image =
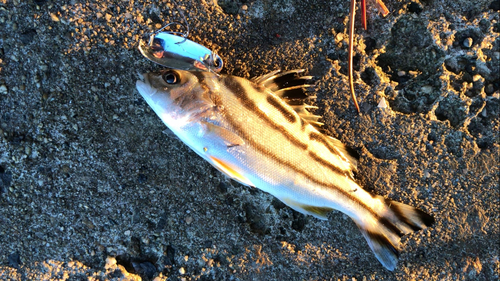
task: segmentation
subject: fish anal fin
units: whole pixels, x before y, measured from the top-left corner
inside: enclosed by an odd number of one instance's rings
[[[326,220],[328,219],[327,214],[333,210],[332,208],[320,206],[314,206],[301,203],[289,198],[280,198],[280,200],[293,209],[299,212],[307,215],[311,215],[317,218],[322,220]]]
[[[245,185],[254,187],[255,186],[249,179],[244,176],[234,168],[228,163],[227,163],[223,160],[216,157],[210,156],[209,157],[212,161],[213,166],[215,167],[224,174],[230,178],[236,180],[241,183]]]
[[[204,132],[207,136],[208,137],[212,137],[221,139],[227,147],[231,147],[238,146],[245,144],[244,140],[240,137],[234,133],[222,127],[208,122],[202,121],[199,122],[205,127],[205,132]]]

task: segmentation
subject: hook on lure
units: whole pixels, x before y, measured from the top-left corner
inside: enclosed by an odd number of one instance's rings
[[[149,40],[140,40],[139,45],[139,49],[142,55],[148,59],[167,68],[191,71],[210,71],[216,73],[220,72],[223,66],[223,61],[216,53],[205,47],[188,39],[190,29],[186,19],[180,9],[179,12],[184,20],[184,24],[177,22],[172,22],[164,26],[150,35]],[[166,31],[162,31],[166,28],[175,24],[185,27],[186,32]]]
[[[167,31],[167,33],[183,37],[185,40],[181,42],[177,43],[179,44],[184,42],[187,38],[189,34],[189,25],[184,25],[180,23],[176,22],[171,22],[162,27],[158,30],[152,33],[149,38],[148,45],[151,46],[152,46],[154,42],[154,38],[166,28],[170,26],[171,25],[177,24],[178,25],[183,26],[186,28],[186,32],[185,33],[181,32],[171,31]]]

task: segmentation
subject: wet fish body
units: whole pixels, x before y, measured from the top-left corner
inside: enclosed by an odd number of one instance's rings
[[[425,228],[435,222],[431,216],[413,207],[374,195],[362,189],[356,182],[353,175],[357,168],[357,155],[338,140],[322,134],[314,125],[319,125],[318,117],[308,112],[310,106],[294,97],[304,95],[309,77],[299,77],[300,70],[282,73],[276,72],[251,80],[232,76],[218,75],[208,72],[191,72],[167,70],[160,73],[145,74],[145,81],[137,81],[137,89],[160,118],[179,138],[199,155],[223,173],[245,185],[257,187],[273,195],[295,210],[326,220],[328,212],[334,209],[343,212],[355,221],[377,258],[387,269],[392,270],[396,267],[399,250],[400,238],[405,234]]]

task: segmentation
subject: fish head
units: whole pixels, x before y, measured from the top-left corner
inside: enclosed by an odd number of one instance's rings
[[[197,76],[194,72],[167,69],[157,72],[147,73],[143,75],[144,79],[136,81],[136,88],[149,105],[169,128],[180,126],[191,121],[193,116],[206,109],[206,100],[205,95],[206,91],[201,85]]]

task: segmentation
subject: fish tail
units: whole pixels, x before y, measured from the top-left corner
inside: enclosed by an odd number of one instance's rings
[[[370,223],[362,222],[356,222],[367,242],[377,258],[388,270],[393,271],[396,267],[399,255],[399,245],[402,236],[425,228],[431,226],[435,221],[432,216],[420,210],[405,204],[386,199],[381,198],[385,203],[386,207],[382,215]]]

